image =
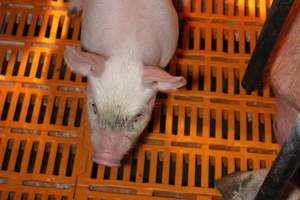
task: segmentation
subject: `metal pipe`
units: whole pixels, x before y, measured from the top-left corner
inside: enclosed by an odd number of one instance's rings
[[[260,189],[255,199],[256,200],[280,200],[284,191],[285,191],[286,187],[300,165],[300,115],[299,115],[293,128],[291,132],[284,143],[276,159],[271,168]]]
[[[255,49],[253,53],[247,68],[244,78],[242,82],[242,86],[248,91],[246,92],[251,92],[257,89],[262,83],[262,78],[268,61],[274,47],[279,36],[285,21],[288,16],[294,0],[274,0],[268,16],[259,38]]]

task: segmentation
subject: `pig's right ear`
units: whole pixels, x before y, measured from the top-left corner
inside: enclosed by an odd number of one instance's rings
[[[96,54],[85,52],[84,52],[78,47],[71,46],[67,46],[64,53],[64,59],[66,63],[70,66],[71,70],[84,76],[88,76],[92,74],[94,75],[98,75],[102,73],[104,68],[105,58],[102,56]]]
[[[182,86],[186,85],[186,81],[184,77],[179,77],[173,76],[165,71],[159,67],[155,66],[145,66],[144,69],[143,76],[143,80],[147,85],[151,84],[150,85],[155,88],[159,91],[164,92],[168,92],[176,90],[181,87],[184,87]]]

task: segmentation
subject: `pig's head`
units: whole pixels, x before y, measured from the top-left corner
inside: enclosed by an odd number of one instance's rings
[[[160,68],[155,66],[144,66],[140,63],[127,59],[112,59],[91,53],[83,52],[78,48],[72,47],[67,47],[65,51],[65,61],[71,68],[71,70],[88,77],[88,86],[87,90],[88,102],[88,113],[91,130],[91,141],[93,146],[94,154],[93,158],[95,162],[110,166],[119,166],[123,157],[128,151],[146,126],[150,118],[154,104],[157,91],[168,92],[184,86],[186,82],[184,78],[172,76]]]

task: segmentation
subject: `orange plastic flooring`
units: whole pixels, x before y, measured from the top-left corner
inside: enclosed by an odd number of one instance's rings
[[[174,199],[203,200],[220,199],[220,195],[214,187],[214,181],[231,172],[251,170],[270,166],[278,150],[272,131],[272,125],[275,102],[269,87],[262,88],[257,92],[248,95],[240,84],[270,6],[270,0],[185,0],[185,18],[176,55],[168,67],[170,73],[184,76],[188,81],[187,87],[169,95],[159,95],[151,122],[133,153],[126,158],[123,166],[119,168],[110,168],[98,165],[92,162],[84,93],[87,79],[70,72],[69,68],[63,63],[63,53],[65,45],[79,45],[80,31],[80,17],[67,15],[66,8],[67,2],[62,0],[0,0],[0,200],[68,200],[72,199],[87,200],[109,200],[126,199],[147,200],[156,199],[161,200]]]

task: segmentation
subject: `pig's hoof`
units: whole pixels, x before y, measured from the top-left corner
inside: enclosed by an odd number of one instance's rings
[[[68,7],[68,15],[76,14],[76,15],[80,16],[82,12],[83,7],[83,3],[82,0],[71,0]]]

